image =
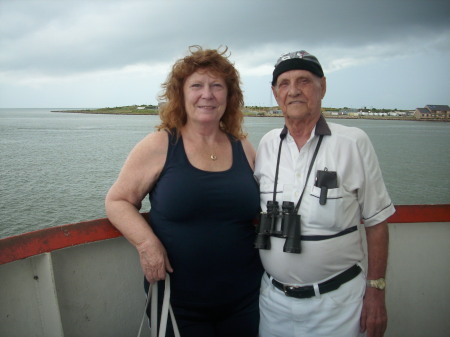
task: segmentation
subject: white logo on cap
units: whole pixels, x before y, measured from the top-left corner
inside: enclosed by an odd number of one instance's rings
[[[282,62],[289,59],[298,58],[302,59],[306,56],[307,56],[311,55],[307,52],[303,50],[300,51],[292,52],[291,52],[281,55],[278,60],[275,66],[276,66]]]

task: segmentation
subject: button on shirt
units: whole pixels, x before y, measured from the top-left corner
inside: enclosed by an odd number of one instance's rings
[[[288,133],[282,146],[276,195],[276,199],[280,205],[285,201],[297,202],[306,183],[306,187],[299,210],[301,218],[301,235],[333,235],[363,222],[365,226],[372,226],[384,221],[396,211],[387,192],[375,152],[367,134],[360,129],[327,122],[321,117],[306,144],[299,151],[292,136]],[[283,252],[284,238],[271,237],[271,250],[260,250],[260,254],[265,270],[280,282],[293,285],[306,285],[326,280],[363,260],[364,256],[359,230],[339,237],[317,241],[301,241],[302,253],[296,254]],[[267,202],[273,198],[275,174],[281,129],[275,129],[264,135],[258,147],[255,169],[255,176],[260,183],[261,207],[264,212],[267,208]],[[315,180],[318,170],[333,171],[337,173],[337,188],[328,188],[325,206],[319,203],[320,187],[315,186]],[[307,182],[306,178],[313,154],[321,133],[324,137]]]

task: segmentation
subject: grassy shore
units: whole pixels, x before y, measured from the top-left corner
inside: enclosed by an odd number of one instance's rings
[[[125,106],[121,107],[93,109],[83,109],[77,110],[73,109],[69,110],[55,110],[51,112],[75,113],[94,114],[107,114],[130,115],[158,115],[159,111],[157,107],[153,106]],[[262,109],[260,110],[256,110],[244,109],[244,116],[267,116],[266,110]],[[270,115],[271,116],[282,116],[280,115]]]
[[[139,106],[124,106],[122,107],[107,108],[93,109],[70,110],[66,110],[52,111],[54,112],[77,113],[94,114],[109,114],[132,115],[158,115],[158,109],[154,108],[146,107],[142,108]]]
[[[96,109],[65,110],[52,111],[55,112],[73,113],[96,114],[106,114],[129,115],[158,115],[159,112],[157,106],[128,106],[109,108],[111,107]],[[374,119],[397,120],[417,120],[413,117],[395,117],[383,116],[385,117],[377,116],[360,116],[338,115],[340,116],[324,114],[328,118],[351,119]],[[248,107],[244,109],[244,116],[249,117],[283,117],[283,114],[273,114],[268,112],[271,108],[263,108],[257,109]]]

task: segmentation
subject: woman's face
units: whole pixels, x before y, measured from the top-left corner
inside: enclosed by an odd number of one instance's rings
[[[219,123],[226,109],[227,103],[228,88],[224,79],[220,77],[213,76],[207,69],[199,69],[188,77],[187,77],[183,86],[184,98],[184,103],[188,121],[193,121],[203,123]]]

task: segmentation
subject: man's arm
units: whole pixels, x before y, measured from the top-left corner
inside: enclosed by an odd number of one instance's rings
[[[385,277],[388,255],[388,245],[389,239],[388,226],[386,220],[376,225],[365,228],[366,232],[368,257],[368,269],[367,280],[373,280]],[[367,337],[382,337],[387,327],[387,315],[385,303],[385,291],[370,287],[366,288],[361,317],[361,332],[367,331]]]

